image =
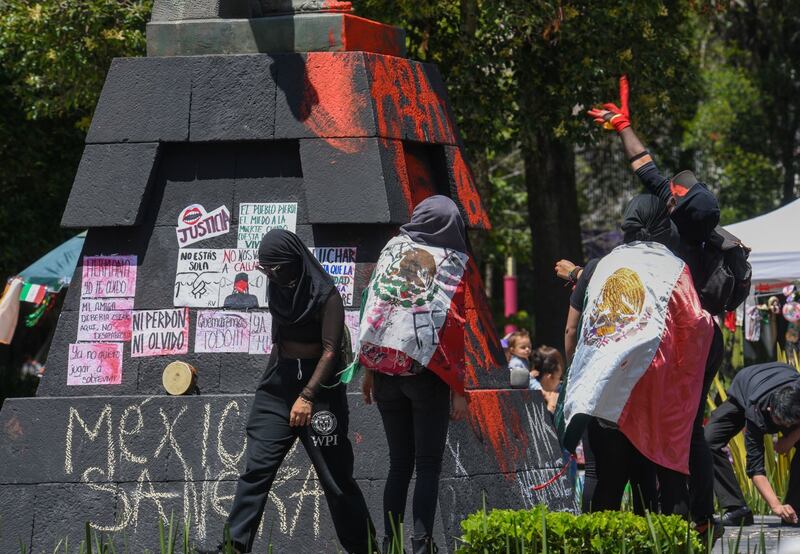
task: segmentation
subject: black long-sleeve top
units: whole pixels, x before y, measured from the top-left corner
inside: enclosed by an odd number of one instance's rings
[[[734,378],[728,392],[729,399],[745,410],[745,444],[747,460],[747,474],[751,477],[755,475],[766,475],[764,459],[764,435],[790,431],[777,425],[772,419],[768,410],[772,396],[778,389],[791,384],[800,387],[800,373],[790,365],[776,362],[748,366],[741,370]]]

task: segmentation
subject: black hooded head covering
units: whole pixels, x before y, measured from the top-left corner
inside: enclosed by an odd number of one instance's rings
[[[707,186],[699,181],[691,171],[682,171],[673,177],[670,182],[671,191],[676,202],[675,209],[671,212],[671,217],[678,227],[682,238],[701,242],[706,241],[720,221],[720,211],[718,201],[712,192],[708,190]]]
[[[269,310],[275,321],[281,325],[292,325],[306,323],[321,309],[334,287],[332,279],[296,234],[284,229],[273,229],[263,236],[258,252],[259,262],[262,266],[281,266],[280,272],[284,272],[295,281],[294,286],[281,286],[271,280],[267,291]]]
[[[657,196],[647,193],[636,195],[626,207],[623,217],[623,222],[621,228],[624,234],[624,243],[636,241],[651,241],[669,245],[672,232],[672,226],[666,206]]]
[[[400,232],[408,236],[415,242],[428,246],[444,248],[466,253],[467,249],[466,244],[465,225],[457,206],[450,198],[440,195],[435,195],[425,199],[417,205],[413,211],[410,222],[400,227]]]

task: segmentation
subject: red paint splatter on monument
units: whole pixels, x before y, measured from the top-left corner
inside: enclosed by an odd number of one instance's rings
[[[407,170],[404,149],[401,141],[382,138],[380,142],[381,147],[388,152],[392,159],[398,181],[410,215],[413,210],[414,203],[412,190],[409,177]]]
[[[424,199],[436,194],[436,187],[434,174],[427,160],[419,156],[420,151],[415,152],[414,149],[404,148],[405,163],[411,190],[411,201],[410,206],[411,210]]]
[[[324,0],[322,10],[349,11],[352,9],[352,2],[348,1],[332,0]]]
[[[368,113],[368,99],[366,91],[357,89],[356,71],[362,66],[361,54],[313,52],[307,54],[305,68],[305,80],[300,111],[303,123],[315,136],[325,139],[328,144],[340,151],[351,154],[360,151],[360,142],[349,140],[346,137],[366,137],[367,133],[363,120]]]
[[[373,55],[365,55],[367,69],[370,79],[370,86],[375,108],[379,135],[386,138],[405,139],[443,144],[455,144],[454,126],[449,117],[444,99],[434,90],[430,81],[425,73],[425,65],[420,63],[401,58]]]
[[[404,56],[404,37],[400,29],[374,21],[348,14],[343,19],[342,35],[344,44],[344,51],[360,51],[377,53],[400,57]]]
[[[460,148],[456,148],[449,149],[448,161],[450,165],[450,172],[456,188],[456,195],[467,215],[467,226],[490,230],[491,224],[488,215],[482,205],[480,197],[477,190],[472,172],[462,155]]]
[[[469,422],[474,433],[483,439],[486,451],[490,446],[497,460],[500,470],[507,479],[513,479],[518,468],[517,464],[526,459],[529,440],[522,424],[520,412],[511,400],[511,391],[486,390],[488,391],[469,391]]]

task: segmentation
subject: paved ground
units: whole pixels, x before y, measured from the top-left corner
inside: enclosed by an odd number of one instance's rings
[[[738,554],[763,553],[800,554],[800,528],[786,527],[781,526],[779,517],[773,516],[756,516],[756,525],[743,528],[739,545]],[[734,549],[739,529],[727,526],[725,536],[716,545],[713,552],[717,554],[737,554]],[[764,537],[764,543],[767,550],[762,550],[760,544],[762,530]]]

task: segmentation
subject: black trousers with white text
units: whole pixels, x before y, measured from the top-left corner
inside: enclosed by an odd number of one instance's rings
[[[245,552],[250,552],[261,521],[270,489],[283,460],[299,437],[313,464],[325,495],[339,540],[348,552],[361,554],[369,552],[368,542],[374,531],[363,495],[353,477],[354,455],[348,436],[349,415],[345,384],[331,389],[322,388],[315,399],[311,425],[303,427],[291,427],[288,422],[291,408],[316,367],[317,360],[280,359],[276,368],[268,371],[256,392],[247,426],[246,469],[239,479],[228,522],[232,540]]]

